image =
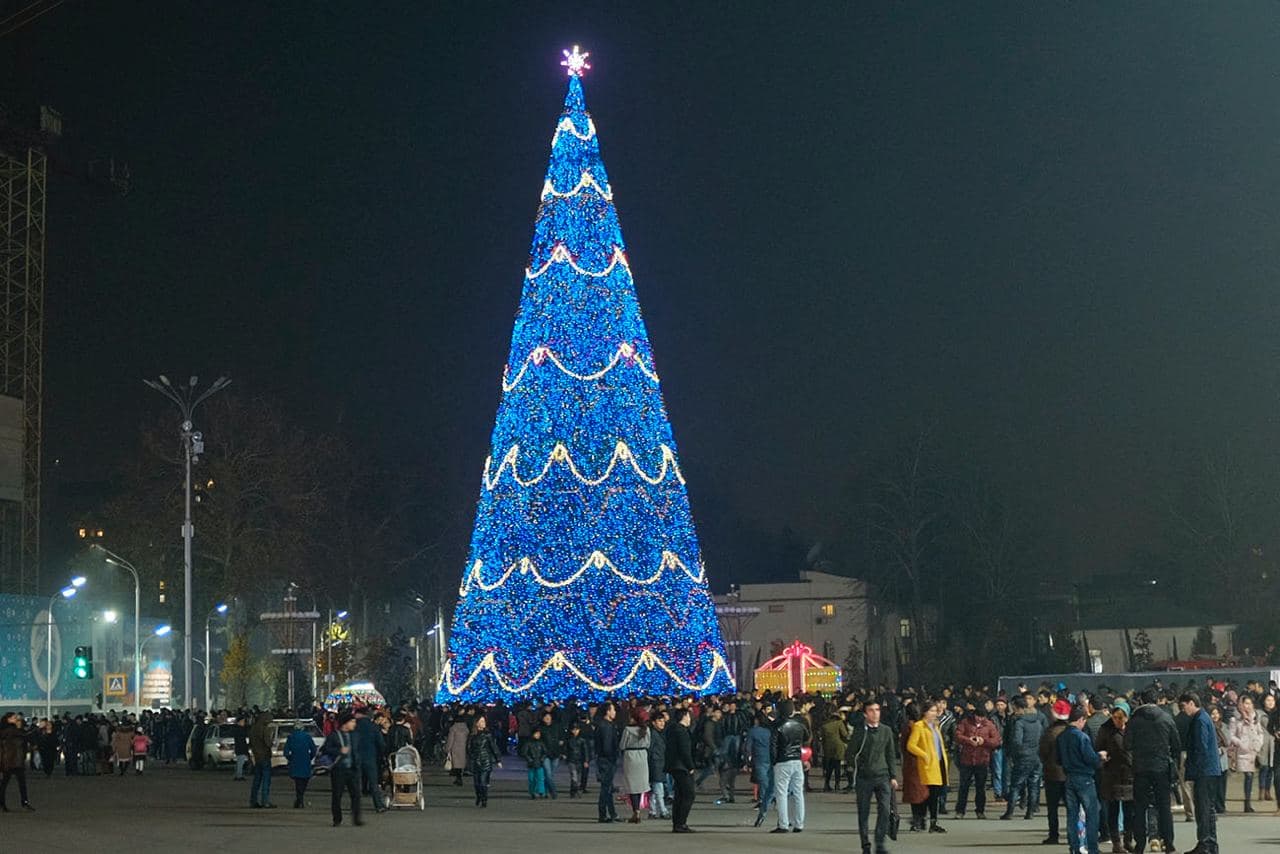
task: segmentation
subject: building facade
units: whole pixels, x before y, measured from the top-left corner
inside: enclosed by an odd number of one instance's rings
[[[817,571],[801,571],[796,581],[735,586],[729,593],[714,597],[730,667],[740,690],[752,690],[754,669],[798,640],[818,654],[847,669],[852,662],[872,683],[895,683],[896,666],[895,634],[903,630],[896,615],[882,613],[865,581]],[[860,648],[857,663],[849,660],[855,637]]]

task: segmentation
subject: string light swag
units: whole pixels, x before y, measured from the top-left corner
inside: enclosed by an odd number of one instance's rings
[[[652,575],[643,578],[630,575],[619,568],[600,551],[593,551],[577,571],[562,579],[556,580],[545,577],[530,558],[522,558],[508,566],[494,581],[486,582],[483,576],[483,561],[477,560],[459,588],[459,597],[466,597],[474,588],[487,592],[499,589],[516,573],[527,577],[542,587],[551,589],[565,587],[577,581],[590,570],[608,570],[627,583],[648,586],[658,582],[666,571],[682,571],[692,582],[701,583],[706,579],[703,569],[700,565],[697,572],[690,570],[678,556],[670,552],[663,552],[658,568]]]
[[[534,348],[525,359],[515,377],[508,381],[509,368],[504,370],[503,391],[508,392],[517,387],[531,366],[537,367],[549,362],[566,375],[580,381],[591,382],[600,380],[620,364],[633,365],[649,379],[655,383],[660,380],[655,370],[644,362],[643,358],[630,343],[623,342],[618,347],[610,361],[600,370],[590,374],[577,373],[566,366],[549,347],[542,345]]]
[[[512,479],[522,487],[535,486],[546,478],[555,463],[562,463],[578,481],[589,486],[598,486],[609,479],[620,462],[628,464],[638,477],[652,485],[661,484],[671,473],[681,484],[685,482],[672,449],[664,444],[659,446],[661,454],[661,466],[655,474],[650,475],[640,466],[627,444],[619,439],[606,469],[597,477],[593,478],[583,474],[573,460],[566,446],[562,443],[556,443],[539,474],[527,479],[520,476],[517,465],[521,449],[518,444],[512,445],[500,463],[496,471],[491,474],[492,457],[486,459],[483,478],[486,489],[492,491],[499,483],[505,470],[509,470]]]
[[[553,249],[550,258],[535,271],[530,269],[526,271],[526,278],[532,280],[544,275],[553,264],[560,263],[568,264],[574,271],[580,274],[596,278],[603,278],[609,276],[617,265],[621,264],[630,275],[630,270],[624,251],[619,247],[615,246],[611,255],[609,264],[600,271],[593,271],[585,269],[578,265],[569,249],[562,243],[557,243]]]
[[[602,187],[589,172],[583,172],[579,181],[572,190],[564,192],[557,191],[554,187],[550,178],[545,181],[541,197],[543,199],[553,196],[564,198],[575,196],[585,189],[592,189],[605,200],[612,201],[613,197],[612,191],[606,187]]]

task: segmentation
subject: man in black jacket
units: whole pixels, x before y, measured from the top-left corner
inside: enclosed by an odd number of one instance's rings
[[[596,726],[594,741],[598,777],[600,784],[600,790],[598,798],[598,822],[603,823],[611,823],[618,820],[614,801],[613,782],[618,756],[619,734],[613,722],[616,716],[616,707],[611,703],[607,703],[602,707]]]
[[[897,751],[897,740],[889,727],[880,725],[881,707],[877,700],[872,699],[865,703],[863,710],[863,725],[853,731],[844,758],[852,773],[857,793],[858,827],[863,854],[870,854],[872,849],[868,830],[871,799],[875,797],[877,804],[877,817],[875,829],[875,854],[887,852],[886,837],[889,825],[893,792],[898,789],[899,766]]]
[[[1156,704],[1157,694],[1150,690],[1142,694],[1142,704],[1136,708],[1125,729],[1125,748],[1133,755],[1135,815],[1140,819],[1134,822],[1134,845],[1136,850],[1145,852],[1147,839],[1147,813],[1149,806],[1156,809],[1158,831],[1166,851],[1174,851],[1174,828],[1171,809],[1171,788],[1177,774],[1177,764],[1181,749],[1181,744],[1174,720]]]
[[[673,712],[673,723],[666,731],[665,760],[665,771],[672,776],[675,791],[672,809],[673,832],[680,833],[693,832],[686,822],[695,799],[694,772],[694,762],[692,748],[692,737],[689,729],[690,713],[687,707],[677,707]]]
[[[772,833],[802,832],[805,820],[804,777],[802,749],[810,740],[810,734],[803,717],[795,713],[794,706],[790,700],[783,700],[778,707],[778,718],[780,722],[772,733],[772,744],[775,803],[778,811],[778,825]],[[790,798],[795,800],[793,817]]]

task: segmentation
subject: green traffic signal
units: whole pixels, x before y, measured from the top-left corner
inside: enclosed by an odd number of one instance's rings
[[[73,675],[78,679],[91,679],[93,676],[92,649],[90,646],[79,646],[75,648],[73,662]]]

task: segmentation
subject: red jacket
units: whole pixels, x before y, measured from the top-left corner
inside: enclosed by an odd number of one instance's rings
[[[989,764],[993,751],[999,748],[1002,744],[1000,731],[989,718],[975,715],[971,715],[963,718],[956,728],[954,739],[959,748],[959,763],[964,766],[985,766]],[[975,737],[982,738],[982,744],[976,745],[970,741]]]

